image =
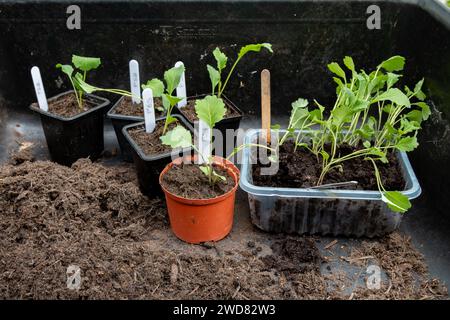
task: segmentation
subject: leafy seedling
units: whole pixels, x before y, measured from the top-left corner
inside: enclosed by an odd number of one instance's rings
[[[76,55],[72,55],[72,65],[63,65],[59,63],[55,66],[68,76],[74,91],[77,101],[79,108],[82,109],[83,105],[83,95],[86,91],[79,85],[75,77],[78,77],[84,81],[86,81],[87,75],[88,72],[96,69],[100,66],[101,62],[100,58],[90,57],[85,57]]]
[[[168,126],[172,123],[178,121],[171,115],[174,107],[177,103],[183,99],[174,95],[173,94],[180,81],[182,75],[185,70],[184,65],[181,65],[177,67],[173,67],[165,72],[164,75],[165,86],[161,80],[155,78],[142,85],[142,89],[148,88],[152,89],[154,97],[158,97],[162,98],[163,107],[157,109],[166,112],[166,119],[164,124],[163,133],[164,135],[166,133]]]
[[[220,98],[228,83],[235,69],[239,62],[247,53],[252,52],[260,52],[264,48],[273,54],[272,45],[268,43],[263,43],[259,44],[248,44],[241,48],[235,61],[227,75],[224,82],[222,82],[222,72],[227,67],[228,57],[217,47],[214,49],[213,54],[216,61],[216,68],[208,64],[207,67],[212,87],[212,95],[217,95],[218,98]]]
[[[402,89],[395,87],[402,75],[398,72],[403,70],[405,63],[404,56],[394,56],[379,64],[374,71],[367,73],[363,70],[358,72],[351,57],[344,57],[343,62],[347,71],[335,62],[329,63],[328,68],[334,75],[333,79],[337,85],[336,90],[337,98],[328,118],[324,118],[325,107],[314,101],[315,108],[310,108],[308,100],[300,98],[292,104],[292,110],[287,131],[278,141],[281,146],[289,137],[294,140],[295,148],[305,148],[314,154],[318,162],[322,163],[322,170],[317,185],[321,185],[327,173],[334,168],[342,168],[342,164],[346,161],[361,157],[373,164],[378,187],[384,202],[395,212],[406,212],[411,206],[407,197],[397,191],[386,191],[383,185],[377,163],[388,163],[387,153],[397,150],[407,152],[414,150],[418,146],[417,135],[423,121],[427,120],[430,115],[430,108],[424,101],[426,97],[422,89],[424,79],[420,80],[412,90],[406,86]],[[348,154],[342,155],[337,152],[339,147],[346,145],[353,147],[354,151]],[[318,126],[318,130],[311,130]]]
[[[206,155],[199,151],[192,141],[192,135],[188,130],[181,126],[178,126],[160,138],[163,144],[170,146],[174,149],[181,148],[192,147],[198,154],[203,159],[203,163],[200,167],[201,172],[208,177],[208,180],[211,186],[212,186],[221,181],[226,181],[225,177],[219,174],[214,170],[212,153],[213,147],[212,143],[213,139],[212,134],[210,135],[209,140],[210,147],[209,150],[210,153]],[[205,123],[210,129],[210,134],[216,124],[222,120],[225,114],[225,106],[221,98],[214,95],[209,95],[201,99],[197,100],[195,106],[196,113],[199,119]],[[233,152],[225,159],[229,159],[244,148],[253,146],[262,147],[269,150],[274,151],[273,149],[262,145],[254,144],[244,144],[234,149]]]

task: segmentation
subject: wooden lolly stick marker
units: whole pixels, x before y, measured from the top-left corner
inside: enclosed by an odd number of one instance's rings
[[[262,129],[266,129],[266,138],[267,144],[271,144],[271,104],[270,81],[270,70],[264,69],[261,73],[261,107]]]

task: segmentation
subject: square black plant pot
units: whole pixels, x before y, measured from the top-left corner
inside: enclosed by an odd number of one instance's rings
[[[98,159],[104,150],[104,137],[103,133],[104,113],[104,109],[111,103],[108,99],[87,93],[84,98],[94,103],[96,106],[86,111],[71,117],[64,117],[42,110],[35,104],[30,105],[30,109],[40,114],[41,121],[51,159],[56,162],[63,165],[69,166],[78,159],[88,157],[92,160]],[[73,93],[73,91],[68,91],[57,95],[48,99],[48,103],[66,95]]]
[[[149,197],[163,196],[163,192],[159,183],[159,175],[168,163],[169,164],[172,160],[172,156],[181,156],[192,153],[192,148],[188,148],[182,149],[178,152],[168,152],[150,156],[145,154],[141,148],[136,143],[129,134],[128,131],[133,128],[140,128],[141,131],[145,130],[145,122],[141,122],[128,125],[122,128],[122,132],[125,138],[130,145],[138,179],[140,189],[143,194]],[[172,115],[177,119],[189,130],[193,133],[194,131],[191,125],[180,115]],[[163,117],[156,120],[156,122],[163,121],[167,118]]]
[[[132,148],[122,132],[123,127],[135,123],[144,121],[144,117],[138,116],[134,116],[117,114],[115,110],[121,103],[126,97],[122,96],[107,113],[108,118],[110,118],[118,141],[121,152],[122,157],[124,161],[129,162],[133,162],[133,153]],[[157,117],[158,119],[162,117]]]
[[[225,118],[219,122],[215,125],[215,129],[219,130],[222,135],[223,139],[223,146],[222,148],[223,154],[217,154],[224,157],[228,156],[227,155],[227,151],[232,152],[236,145],[237,139],[235,133],[231,136],[227,137],[226,133],[227,129],[231,129],[235,131],[239,128],[241,120],[243,116],[243,112],[228,98],[224,94],[221,97],[227,107],[235,111],[236,115],[231,117]],[[189,123],[194,129],[195,123],[189,120],[183,112],[183,108],[175,108],[177,113],[182,115]],[[193,96],[187,98],[187,101],[201,99],[208,95],[206,94],[199,95]],[[213,153],[216,154],[215,150]]]

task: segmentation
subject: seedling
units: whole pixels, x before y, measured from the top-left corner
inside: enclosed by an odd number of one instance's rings
[[[205,155],[193,144],[191,134],[188,130],[181,126],[177,126],[165,135],[160,137],[163,144],[170,146],[173,148],[183,148],[192,147],[203,159],[203,163],[200,167],[200,170],[206,175],[211,186],[212,186],[221,181],[225,181],[227,179],[215,171],[213,166],[212,145],[212,133],[208,140],[210,145],[209,154]],[[211,132],[215,125],[223,119],[226,110],[223,101],[216,96],[211,96],[209,95],[204,98],[196,101],[195,108],[198,118],[205,123],[209,127]],[[228,160],[244,148],[253,146],[260,147],[273,151],[275,150],[266,146],[255,144],[245,144],[233,149],[235,150],[226,158]]]
[[[90,57],[85,57],[76,55],[72,55],[72,65],[63,65],[59,63],[55,66],[67,75],[70,81],[74,91],[77,101],[79,108],[82,109],[83,107],[83,95],[85,91],[79,85],[76,78],[82,79],[83,82],[86,81],[87,73],[92,70],[96,69],[100,66],[101,62],[100,58]]]
[[[328,65],[328,69],[337,76],[333,78],[337,85],[337,98],[328,118],[324,118],[325,107],[314,100],[315,108],[310,111],[308,100],[300,98],[292,104],[292,111],[287,131],[279,140],[279,145],[283,144],[288,138],[293,138],[296,148],[304,148],[313,153],[322,165],[322,170],[317,185],[321,185],[328,172],[333,168],[342,169],[342,164],[346,161],[361,157],[373,164],[378,187],[382,195],[382,200],[395,212],[406,212],[411,206],[408,198],[398,191],[386,191],[383,185],[377,163],[388,163],[387,153],[396,150],[408,152],[413,150],[418,146],[417,134],[421,127],[422,121],[427,120],[430,114],[430,108],[424,101],[426,97],[422,90],[424,79],[420,80],[415,86],[413,90],[405,86],[403,91],[395,86],[402,75],[396,72],[403,70],[405,62],[404,58],[400,56],[394,56],[378,65],[376,70],[368,74],[363,70],[358,72],[351,57],[345,57],[342,62],[351,73],[351,78],[336,61]],[[339,147],[347,144],[355,149],[352,153],[341,156],[338,152]],[[319,126],[318,130],[312,131],[313,126]],[[279,126],[273,127],[276,131]]]
[[[213,54],[216,61],[216,65],[217,69],[212,66],[208,64],[207,68],[211,82],[212,88],[212,95],[217,95],[218,98],[220,98],[226,87],[230,79],[232,74],[239,62],[247,53],[252,52],[260,52],[264,48],[273,53],[272,45],[268,43],[262,43],[260,44],[248,44],[241,48],[238,54],[237,58],[231,68],[224,82],[222,82],[222,71],[226,68],[228,57],[217,47],[214,49]]]
[[[150,88],[153,92],[153,97],[161,97],[163,106],[161,109],[161,107],[157,108],[160,111],[166,111],[166,117],[163,130],[163,134],[165,134],[169,125],[172,123],[177,121],[176,118],[172,117],[171,114],[174,107],[177,103],[183,99],[173,95],[174,90],[176,89],[180,81],[180,79],[184,71],[184,65],[180,65],[167,70],[164,74],[164,78],[166,85],[160,80],[155,78],[142,85],[142,89]]]

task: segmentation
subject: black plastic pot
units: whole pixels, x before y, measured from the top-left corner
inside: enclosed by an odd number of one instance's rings
[[[133,123],[140,122],[144,121],[144,117],[136,116],[123,115],[115,113],[115,110],[120,104],[124,98],[123,95],[107,113],[108,118],[110,118],[118,141],[122,156],[123,160],[129,162],[133,161],[132,153],[132,149],[130,145],[123,135],[122,131],[123,127]]]
[[[108,118],[110,118],[118,141],[121,152],[122,157],[124,161],[131,162],[133,161],[132,150],[131,146],[125,138],[122,132],[123,127],[131,124],[144,121],[144,117],[136,116],[123,115],[115,113],[115,110],[120,104],[125,97],[122,96],[107,113]],[[158,117],[158,119],[162,117]]]
[[[123,127],[122,131],[123,135],[131,147],[133,160],[135,165],[140,189],[143,194],[149,196],[149,197],[162,196],[163,192],[159,184],[159,175],[166,165],[172,161],[172,157],[176,158],[179,156],[185,155],[192,152],[192,148],[183,149],[178,152],[169,152],[152,156],[146,155],[130,136],[128,130],[136,127],[140,127],[142,131],[145,130],[143,121],[139,123],[131,124]],[[194,131],[191,125],[180,115],[172,115],[176,118],[187,128],[192,132]],[[157,122],[165,120],[165,116],[156,120]]]
[[[240,122],[243,116],[243,112],[229,99],[224,95],[220,96],[228,108],[232,109],[239,115],[235,116],[226,118],[222,120],[215,125],[215,129],[219,130],[221,132],[223,139],[223,153],[219,156],[227,156],[227,151],[231,152],[235,148],[237,139],[235,135],[228,137],[226,133],[227,129],[237,130],[240,126]],[[190,121],[184,114],[182,109],[176,108],[177,112],[183,116],[189,123],[192,127],[196,127],[195,126],[194,122]],[[195,100],[204,98],[207,94],[198,95],[189,97],[188,96],[187,100]],[[229,146],[227,150],[227,145]]]
[[[88,157],[93,160],[97,159],[104,150],[104,143],[103,126],[104,118],[103,111],[105,107],[109,106],[110,102],[108,99],[89,94],[84,97],[98,106],[71,117],[64,117],[44,111],[34,104],[30,105],[30,109],[40,114],[41,121],[50,155],[53,161],[63,165],[69,166],[78,159]],[[72,93],[74,91],[68,91],[47,99],[50,102],[57,99],[62,96]]]

